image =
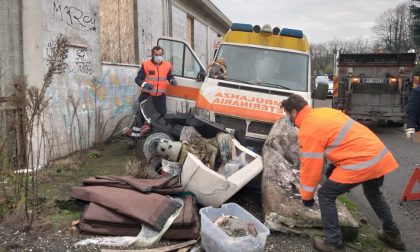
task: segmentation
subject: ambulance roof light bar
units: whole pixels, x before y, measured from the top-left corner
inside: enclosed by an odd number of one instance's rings
[[[272,30],[270,25],[264,25],[261,29],[261,26],[257,25],[238,23],[233,23],[230,30],[235,31],[251,32],[260,33],[260,32],[267,33],[271,33],[275,35],[285,36],[297,38],[302,39],[304,36],[302,30],[293,29],[287,28],[280,29],[279,27],[274,27]]]

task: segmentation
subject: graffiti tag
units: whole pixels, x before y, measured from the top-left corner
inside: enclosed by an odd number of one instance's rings
[[[142,53],[143,59],[145,59],[151,56],[151,50],[153,46],[153,34],[150,32],[146,32],[143,28],[142,30],[142,39],[141,37],[142,43]]]
[[[91,61],[89,60],[88,53],[88,49],[84,48],[79,48],[75,50],[75,59],[70,70],[70,72],[76,73],[80,73],[90,75],[92,75],[94,72]]]
[[[80,9],[74,6],[63,5],[53,2],[53,13],[59,17],[61,21],[65,22],[69,26],[77,30],[84,31],[96,31],[96,13],[93,13],[93,15],[89,15],[85,13]]]

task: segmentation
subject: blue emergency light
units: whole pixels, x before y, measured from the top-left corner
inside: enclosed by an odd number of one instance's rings
[[[303,34],[302,30],[299,30],[287,28],[283,28],[280,33],[281,36],[286,36],[290,37],[301,38],[299,39],[303,38]]]
[[[252,24],[234,23],[231,26],[231,30],[234,31],[253,32],[258,33],[264,30],[264,32],[268,32],[268,29],[271,30],[271,27],[267,25],[264,26],[263,29],[258,25],[253,26]],[[301,30],[286,28],[281,29],[277,27],[274,27],[271,32],[275,35],[278,35],[292,37],[301,39],[303,38],[303,34],[302,30]]]
[[[253,26],[250,24],[234,23],[233,23],[231,27],[232,32],[233,31],[237,31],[252,32],[253,30]]]

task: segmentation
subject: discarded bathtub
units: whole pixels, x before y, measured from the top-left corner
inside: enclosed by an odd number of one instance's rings
[[[226,177],[210,169],[206,166],[196,157],[189,152],[183,166],[181,176],[181,181],[184,191],[189,191],[195,194],[198,202],[203,205],[217,207],[225,202],[255,177],[263,170],[263,165],[261,156],[253,152],[240,144],[237,140],[233,139],[234,144],[236,148],[236,152],[238,156],[244,152],[246,153],[245,157],[248,164],[243,167],[228,177]]]

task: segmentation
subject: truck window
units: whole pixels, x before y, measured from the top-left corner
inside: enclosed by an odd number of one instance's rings
[[[227,70],[227,80],[232,80],[239,81],[255,85],[280,88],[298,91],[308,91],[308,56],[304,54],[261,48],[257,48],[244,46],[230,45],[225,45],[221,46],[218,52],[217,58],[221,57],[225,59]]]
[[[179,41],[167,40],[163,39],[159,39],[159,44],[165,51],[165,58],[170,61],[173,67],[173,75],[177,76],[195,79],[200,71],[201,67],[199,63],[190,49],[183,43]]]

